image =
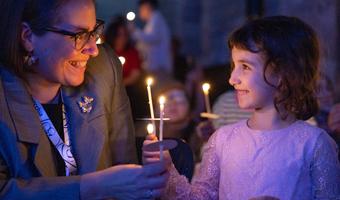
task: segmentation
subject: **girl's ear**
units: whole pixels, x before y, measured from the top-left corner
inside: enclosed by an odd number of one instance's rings
[[[33,43],[33,34],[32,30],[28,24],[29,23],[23,22],[21,26],[21,42],[23,46],[27,52],[32,52],[34,50]]]

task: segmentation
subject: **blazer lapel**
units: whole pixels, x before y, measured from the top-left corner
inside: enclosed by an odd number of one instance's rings
[[[53,160],[51,156],[51,149],[48,139],[43,130],[40,121],[38,114],[34,108],[33,101],[24,84],[21,79],[20,79],[8,71],[4,70],[1,70],[3,81],[5,93],[5,97],[8,103],[9,110],[16,132],[19,141],[28,143],[37,144],[37,148],[34,160],[35,165],[43,176],[52,176],[56,174],[55,170],[53,166]]]
[[[89,120],[97,110],[97,103],[95,98],[92,104],[92,111],[87,113],[83,113],[80,108],[78,102],[83,100],[81,95],[86,95],[90,97],[94,97],[94,94],[86,94],[86,92],[76,93],[72,88],[68,88],[64,87],[63,90],[63,98],[66,111],[69,122],[69,131],[71,147],[72,152],[77,164],[78,174],[82,174],[95,171],[97,167],[100,155],[102,151],[104,140],[104,135],[96,130],[93,126],[88,123]],[[78,91],[83,89],[77,88]]]

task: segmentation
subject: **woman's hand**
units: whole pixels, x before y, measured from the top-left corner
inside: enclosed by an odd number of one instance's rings
[[[111,198],[128,200],[137,199],[152,199],[160,197],[166,185],[169,175],[167,171],[165,161],[157,161],[144,166],[130,164],[128,165],[119,165],[100,171],[88,174],[82,176],[80,185],[81,195],[81,199],[98,199]]]
[[[157,136],[153,134],[150,134],[146,136],[146,138],[143,143],[143,157],[142,155],[143,160],[143,164],[146,165],[160,161],[160,152],[158,151],[150,152],[152,151],[146,151],[144,147],[151,143],[156,142],[158,141]],[[163,151],[163,158],[166,164],[168,168],[172,163],[171,155],[170,155],[169,151]]]

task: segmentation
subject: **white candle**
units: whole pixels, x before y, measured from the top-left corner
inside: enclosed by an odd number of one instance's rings
[[[155,126],[156,128],[155,123],[154,116],[153,103],[152,99],[151,86],[153,82],[153,79],[151,78],[147,78],[146,83],[147,83],[147,87],[148,97],[149,105],[151,120],[154,128]],[[154,134],[156,134],[156,129],[154,129]]]
[[[210,84],[208,83],[204,83],[202,86],[202,87],[204,94],[205,100],[205,104],[207,112],[207,113],[211,113],[211,109],[209,99],[209,94]]]
[[[127,20],[132,21],[134,20],[136,15],[135,14],[134,12],[128,12],[126,16]]]

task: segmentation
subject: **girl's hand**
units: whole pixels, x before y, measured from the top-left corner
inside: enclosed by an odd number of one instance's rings
[[[150,134],[146,136],[146,138],[143,143],[143,155],[142,153],[143,164],[146,165],[160,161],[160,153],[159,151],[155,151],[153,152],[144,150],[144,147],[154,142],[157,142],[158,140],[157,136],[153,134]],[[163,151],[163,157],[164,161],[168,167],[172,164],[172,160],[169,151]]]

